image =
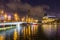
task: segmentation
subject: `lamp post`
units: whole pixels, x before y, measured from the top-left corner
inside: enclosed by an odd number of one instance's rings
[[[8,21],[11,21],[11,16],[9,14],[8,19]]]
[[[17,13],[15,13],[14,16],[15,21],[19,21],[19,17]]]
[[[22,20],[23,23],[25,21],[25,17],[23,17]]]
[[[4,14],[4,21],[5,23],[8,17],[7,14]]]

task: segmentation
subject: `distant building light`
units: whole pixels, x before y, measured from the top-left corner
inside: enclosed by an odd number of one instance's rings
[[[57,17],[55,16],[49,16],[49,15],[46,17]]]
[[[11,15],[9,15],[8,18],[8,20],[11,20]]]

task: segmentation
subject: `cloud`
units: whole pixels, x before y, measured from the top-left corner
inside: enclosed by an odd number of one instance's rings
[[[44,12],[43,7],[39,6],[34,6],[34,7],[26,3],[27,4],[23,4],[18,7],[22,10],[24,10],[28,12],[29,15],[34,16],[38,16],[39,17],[44,16]],[[29,13],[28,11],[29,9],[30,11]]]
[[[40,17],[44,15],[43,8],[40,6],[35,6],[37,7],[32,7],[31,11],[31,15]]]
[[[26,3],[25,4],[19,3],[21,4],[13,3],[8,3],[10,4],[6,4],[9,8],[13,10],[17,10],[17,8],[18,8],[23,11],[27,11],[28,12],[29,9],[30,11],[30,13],[29,14],[36,17],[43,17],[45,12],[44,8],[47,9],[50,7],[46,5],[40,6],[36,5],[38,6],[32,6]],[[26,13],[26,14],[27,14],[28,13]]]
[[[19,7],[22,11],[22,9],[25,10],[31,9],[31,5],[30,5],[26,3],[27,4],[20,4]]]

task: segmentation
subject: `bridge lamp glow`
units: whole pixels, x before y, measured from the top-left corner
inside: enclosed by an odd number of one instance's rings
[[[38,21],[39,20],[35,20],[36,24]]]
[[[2,15],[4,12],[2,9],[1,11]]]
[[[7,14],[5,14],[4,16],[5,20],[7,18]]]
[[[25,19],[25,18],[23,16],[22,21],[23,23]]]
[[[11,16],[9,14],[8,19],[9,20],[11,20]]]
[[[13,15],[16,17],[19,15],[15,14]]]

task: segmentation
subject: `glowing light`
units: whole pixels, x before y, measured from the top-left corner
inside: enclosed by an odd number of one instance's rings
[[[7,14],[5,14],[4,16],[5,20],[7,18]]]
[[[14,16],[17,17],[18,16],[15,12]]]
[[[24,36],[24,40],[26,36],[26,28],[24,27],[22,31],[23,31],[24,35],[23,33]]]
[[[11,20],[11,16],[9,14],[8,19],[9,20]]]
[[[48,17],[46,16],[44,17],[42,18],[44,19],[48,19]]]
[[[25,17],[23,17],[22,20],[23,23],[25,21]]]
[[[18,34],[15,28],[14,33],[14,40],[17,40]]]
[[[54,21],[55,19],[50,18],[46,17],[43,17],[42,23],[45,23]]]
[[[19,21],[19,17],[17,13],[15,13],[14,16],[15,21]]]
[[[0,40],[4,40],[4,36],[0,36]]]
[[[2,15],[4,12],[2,9],[1,11]]]
[[[32,30],[32,34],[36,34],[38,29],[38,25],[32,25],[31,30]]]
[[[35,20],[36,24],[38,21],[39,20]]]

